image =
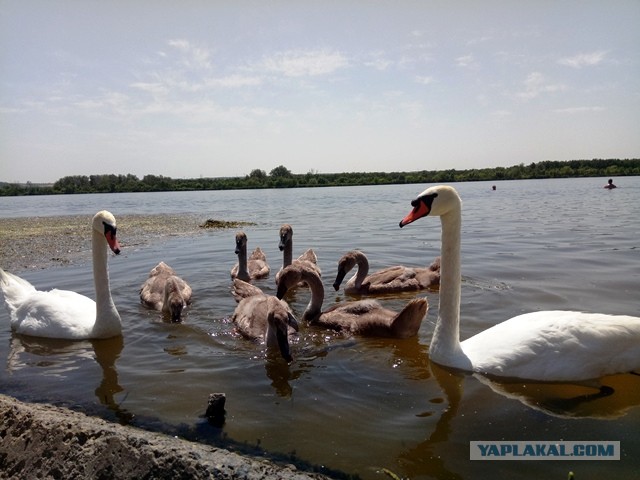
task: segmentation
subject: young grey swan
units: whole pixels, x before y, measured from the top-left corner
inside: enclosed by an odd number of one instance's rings
[[[232,279],[237,278],[247,282],[254,279],[266,278],[270,272],[270,268],[267,263],[265,254],[259,246],[252,253],[250,258],[247,258],[247,237],[245,233],[241,231],[236,233],[235,239],[236,243],[235,253],[238,257],[238,263],[231,269],[230,273]]]
[[[303,319],[307,320],[311,324],[357,335],[399,338],[408,338],[417,334],[422,321],[426,314],[428,305],[426,298],[417,298],[410,301],[399,313],[383,307],[376,301],[371,299],[345,303],[333,306],[323,312],[321,310],[324,297],[324,288],[321,280],[317,273],[306,265],[298,264],[293,264],[283,269],[276,297],[283,298],[289,288],[303,281],[307,283],[311,290],[311,299],[303,315]]]
[[[249,339],[263,341],[269,349],[278,348],[282,356],[287,363],[291,363],[293,358],[290,352],[289,336],[298,331],[298,324],[288,305],[274,296],[264,294],[260,289],[241,280],[236,278],[233,283],[232,293],[238,304],[232,316],[232,320],[241,335]]]
[[[346,275],[354,266],[358,266],[357,273],[345,284],[344,293],[350,294],[372,295],[398,292],[422,290],[440,285],[440,258],[436,257],[433,263],[427,268],[415,268],[397,265],[385,268],[369,274],[369,263],[365,254],[358,250],[351,250],[342,256],[338,263],[338,272],[333,287],[337,291]]]
[[[280,229],[279,234],[280,239],[279,244],[279,248],[283,253],[283,265],[280,271],[276,275],[276,284],[278,284],[282,270],[293,263],[302,263],[315,270],[321,277],[321,271],[317,263],[317,257],[315,253],[311,248],[307,250],[294,261],[293,260],[293,251],[292,244],[293,230],[290,224],[283,224]]]
[[[155,310],[162,311],[165,315],[169,316],[172,322],[181,322],[183,310],[191,303],[192,289],[184,280],[177,276],[174,270],[163,262],[161,262],[150,271],[149,278],[145,281],[140,290],[140,298],[143,304]]]

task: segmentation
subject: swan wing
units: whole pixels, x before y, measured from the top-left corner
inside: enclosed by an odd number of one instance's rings
[[[260,288],[253,285],[237,278],[234,279],[231,292],[237,303],[244,299],[254,296],[265,295]]]
[[[416,270],[405,266],[392,266],[375,272],[367,276],[363,282],[362,287],[372,294],[377,294],[404,291],[416,290],[421,287],[416,277]]]
[[[92,299],[71,291],[54,289],[50,291],[36,291],[23,301],[11,317],[11,326],[14,331],[21,334],[52,338],[62,338],[75,339],[86,338],[90,335],[95,324],[96,314],[96,304]]]
[[[260,247],[256,247],[249,258],[251,260],[260,260],[264,262],[266,262],[266,256],[262,249]]]
[[[165,262],[161,262],[153,268],[150,272],[149,277],[161,276],[167,277],[170,276],[175,275],[175,271],[169,266]]]
[[[520,315],[488,329],[463,342],[461,346],[465,354],[471,361],[475,371],[499,376],[550,381],[570,381],[595,379],[609,374],[624,373],[640,369],[640,318],[621,315],[611,315],[564,311],[545,311]]]
[[[317,321],[319,325],[336,330],[349,332],[356,335],[388,337],[393,338],[406,338],[416,335],[427,310],[427,299],[421,298],[410,301],[400,313],[383,307],[376,301],[369,299],[335,306],[322,313]]]
[[[37,290],[32,284],[18,276],[0,269],[0,291],[7,307],[11,315],[13,315],[18,307],[25,301],[25,299],[34,294]]]
[[[164,286],[169,276],[157,274],[149,277],[142,286],[140,290],[140,300],[146,305],[157,310],[161,310],[163,305],[164,297]]]
[[[428,302],[427,298],[415,298],[409,302],[393,319],[390,326],[390,336],[397,338],[409,338],[417,335],[423,320],[427,314]]]
[[[377,271],[367,276],[363,282],[361,287],[361,291],[371,294],[381,294],[395,292],[421,290],[439,284],[439,270],[433,270],[430,268],[415,268],[404,266],[392,266]]]
[[[232,279],[236,278],[238,274],[239,266],[239,265],[237,262],[232,268],[230,271],[230,275]]]
[[[188,304],[192,303],[191,302],[192,296],[192,289],[188,283],[186,281],[179,277],[176,276],[174,277],[183,297],[185,302]]]
[[[317,264],[318,262],[317,256],[313,249],[310,248],[300,255],[297,260],[302,261],[311,262],[309,263]]]
[[[240,300],[233,314],[232,319],[239,333],[247,338],[259,340],[263,340],[268,327],[268,314],[267,297],[263,294],[256,294]]]
[[[248,268],[251,279],[257,279],[264,278],[268,276],[270,272],[270,268],[265,261],[258,259],[253,259],[248,261]]]

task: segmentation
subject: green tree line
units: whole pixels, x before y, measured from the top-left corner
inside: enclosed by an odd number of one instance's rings
[[[268,172],[256,168],[244,177],[231,177],[180,179],[154,175],[146,175],[141,179],[132,174],[122,175],[113,174],[82,176],[66,176],[50,185],[0,183],[0,196],[91,193],[138,192],[279,188],[371,185],[481,181],[608,176],[612,177],[640,175],[640,159],[594,159],[590,160],[548,161],[504,167],[460,170],[453,169],[443,170],[403,172],[367,172],[321,173],[310,171],[305,174],[294,174],[282,164]]]

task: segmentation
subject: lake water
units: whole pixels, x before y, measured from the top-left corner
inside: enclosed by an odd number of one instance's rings
[[[119,225],[118,234],[124,254],[109,259],[112,293],[123,320],[122,339],[75,343],[18,337],[10,332],[7,310],[0,308],[0,358],[7,359],[0,373],[1,390],[22,399],[66,405],[111,419],[242,448],[258,447],[271,454],[368,479],[385,478],[382,468],[413,479],[520,478],[565,478],[571,469],[579,480],[609,475],[629,479],[640,470],[640,376],[618,375],[603,380],[616,389],[610,397],[578,401],[594,391],[578,386],[528,383],[496,384],[475,376],[451,372],[430,363],[427,352],[438,309],[438,291],[422,292],[431,305],[418,337],[405,340],[353,338],[303,325],[291,351],[296,359],[289,365],[235,334],[229,319],[236,305],[230,293],[229,269],[235,264],[235,230],[204,231],[195,235],[162,238],[147,245],[128,245],[126,225]],[[616,191],[603,190],[604,178],[487,182],[454,184],[463,199],[462,290],[462,339],[518,314],[534,310],[569,309],[640,316],[640,177],[618,177]],[[294,225],[294,257],[312,246],[318,255],[326,291],[325,306],[351,299],[332,289],[338,257],[354,247],[366,251],[373,270],[395,264],[426,266],[439,254],[440,220],[425,218],[400,230],[398,223],[410,209],[410,201],[428,185],[400,185],[282,190],[223,191],[0,198],[0,217],[87,214],[87,225],[94,212],[106,208],[116,215],[136,213],[188,213],[207,218],[256,222],[246,229],[250,250],[261,245],[273,270],[269,278],[255,283],[265,291],[275,293],[274,275],[283,260],[278,249],[278,229],[283,222]],[[621,442],[621,461],[469,461],[470,440],[617,440]],[[171,265],[194,289],[194,302],[182,325],[162,324],[159,315],[140,306],[138,291],[151,268],[161,260]],[[59,287],[94,296],[90,263],[18,273],[41,289]],[[226,421],[222,429],[209,425],[202,416],[210,392],[226,393]],[[383,305],[399,310],[415,293],[381,297]],[[307,291],[300,288],[290,302],[299,315],[309,300]]]

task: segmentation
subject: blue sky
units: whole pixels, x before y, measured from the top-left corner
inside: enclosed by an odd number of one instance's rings
[[[640,149],[640,1],[399,1],[174,1],[0,0],[0,181],[50,182],[67,175],[113,174],[160,175],[181,178],[243,176],[257,168],[268,171],[282,164],[293,172],[400,171],[482,168],[550,160],[639,157]]]

